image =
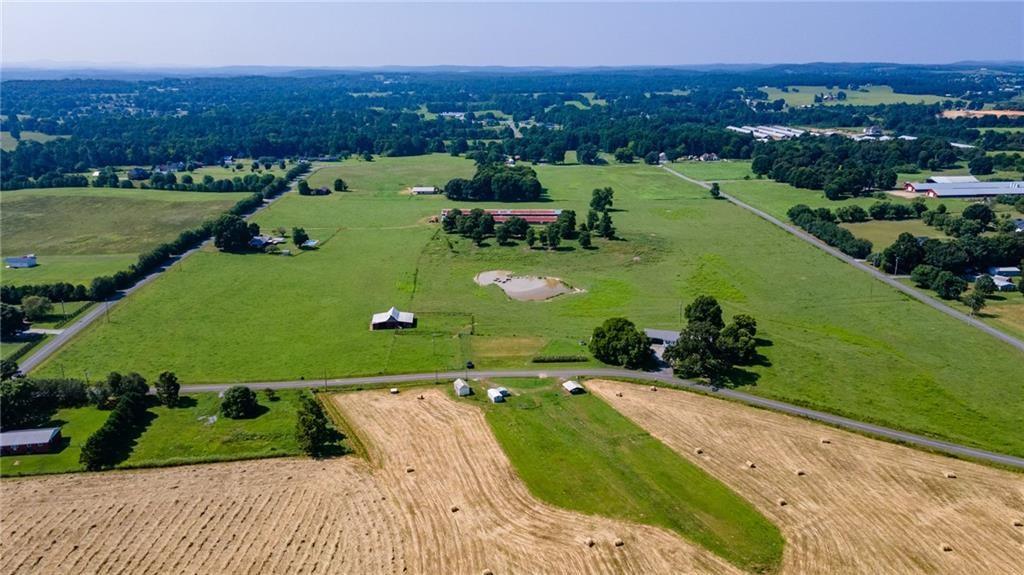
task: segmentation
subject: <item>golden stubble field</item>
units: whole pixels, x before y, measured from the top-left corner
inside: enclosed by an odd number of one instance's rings
[[[477,408],[450,400],[441,390],[408,390],[395,397],[379,390],[331,396],[368,451],[369,461],[352,457],[324,461],[283,459],[98,474],[79,474],[0,481],[0,573],[467,573],[735,573],[736,568],[666,531],[553,508],[534,499],[520,481]],[[914,451],[785,416],[683,392],[612,382],[590,381],[587,388],[749,499],[783,530],[787,543],[782,571],[788,573],[1019,573],[1024,549],[1024,528],[1013,527],[1013,520],[1024,520],[1024,479],[1019,475]]]
[[[787,573],[950,573],[1024,574],[1024,528],[1014,526],[1014,521],[1024,521],[1024,475],[926,453],[834,429],[797,418],[685,392],[604,381],[588,381],[587,387],[663,442],[696,463],[748,499],[781,528],[786,541],[782,572]]]
[[[100,474],[79,474],[2,482],[1,573],[467,573],[736,573],[736,568],[664,530],[587,516],[542,504],[528,493],[495,440],[478,408],[457,403],[435,389],[391,395],[377,391],[341,394],[332,398],[370,453],[371,463],[352,457],[326,461],[287,459]]]

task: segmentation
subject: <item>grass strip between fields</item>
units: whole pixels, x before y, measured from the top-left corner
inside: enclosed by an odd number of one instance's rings
[[[497,439],[532,494],[547,503],[580,512],[611,517],[670,529],[742,568],[753,572],[773,572],[780,564],[784,542],[779,530],[750,504],[714,478],[680,456],[593,395],[568,396],[553,380],[509,379],[495,382],[510,388],[513,394],[504,405],[487,402],[484,385],[479,383],[471,400],[485,408],[486,418]]]

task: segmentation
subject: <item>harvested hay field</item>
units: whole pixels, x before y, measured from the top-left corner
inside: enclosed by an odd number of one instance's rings
[[[685,392],[661,389],[656,394],[641,386],[616,382],[590,380],[587,387],[653,435],[718,478],[747,499],[779,527],[786,539],[782,573],[1021,573],[1021,558],[1024,553],[1024,528],[1014,527],[1013,522],[1024,518],[1024,476],[926,453],[837,430],[796,418]]]
[[[665,530],[579,514],[543,504],[529,494],[494,437],[480,409],[451,400],[439,390],[433,388],[422,393],[412,392],[391,396],[382,392],[366,392],[335,395],[334,402],[367,448],[376,476],[405,510],[403,528],[405,564],[411,573],[480,573],[488,569],[496,573],[661,573],[698,572],[705,573],[738,572],[734,567]]]
[[[324,461],[285,459],[98,474],[78,474],[2,481],[0,488],[3,506],[0,516],[0,573],[467,573],[684,573],[738,573],[736,567],[664,530],[578,514],[544,505],[529,494],[490,432],[480,409],[453,401],[437,389],[389,395],[385,390],[342,394],[332,397],[370,454],[371,463],[353,457]]]

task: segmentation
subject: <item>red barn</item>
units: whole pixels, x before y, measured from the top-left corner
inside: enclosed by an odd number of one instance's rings
[[[52,428],[15,430],[0,433],[0,454],[5,455],[44,453],[55,451],[62,444],[61,427]]]
[[[562,211],[561,209],[484,209],[484,211],[492,216],[497,223],[502,223],[514,216],[522,219],[531,224],[544,224],[556,222],[558,217]],[[440,214],[443,219],[451,210],[445,208]],[[468,211],[463,209],[464,213]]]

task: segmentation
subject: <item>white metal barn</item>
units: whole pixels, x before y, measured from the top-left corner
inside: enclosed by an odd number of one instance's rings
[[[498,389],[493,388],[487,390],[487,395],[492,403],[500,403],[505,401],[505,398],[502,394]]]
[[[471,395],[472,391],[471,387],[463,379],[459,378],[454,381],[453,385],[456,395],[460,397],[467,396]]]
[[[576,381],[570,380],[562,383],[562,387],[569,393],[573,395],[576,395],[585,393],[585,389],[579,384]]]

